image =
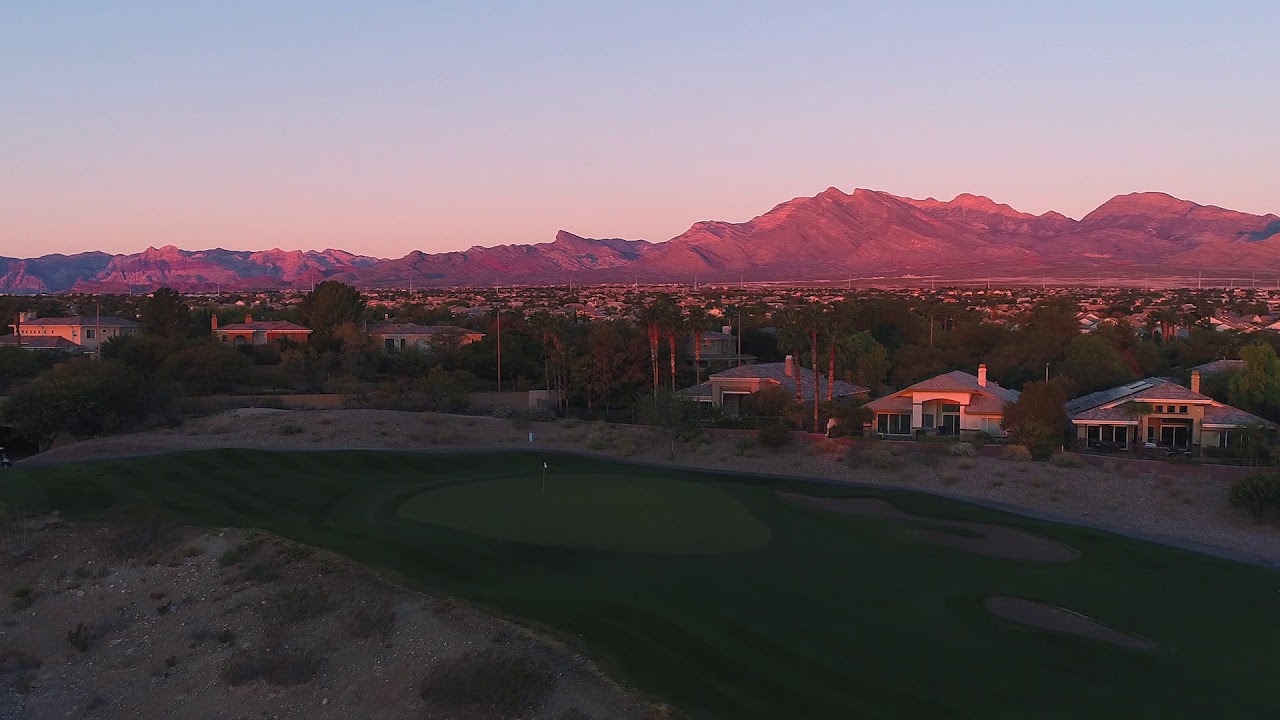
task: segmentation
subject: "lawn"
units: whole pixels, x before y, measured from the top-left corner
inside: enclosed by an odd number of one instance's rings
[[[1082,529],[1055,525],[922,495],[789,483],[787,492],[884,498],[907,512],[934,518],[1008,524],[1042,534],[1081,550],[1082,558],[1066,563],[1030,563],[982,557],[921,541],[910,523],[829,513],[780,499],[776,481],[624,465],[593,459],[532,454],[275,453],[225,450],[28,469],[4,474],[0,500],[27,512],[55,507],[77,515],[110,515],[137,503],[161,506],[178,519],[199,524],[261,527],[380,566],[425,589],[452,594],[553,633],[589,653],[611,674],[697,718],[1263,718],[1274,712],[1274,659],[1280,644],[1280,573]],[[1159,643],[1155,650],[1130,650],[1008,623],[988,615],[981,599],[994,593],[1048,600]],[[547,491],[540,490],[543,459],[550,460]]]

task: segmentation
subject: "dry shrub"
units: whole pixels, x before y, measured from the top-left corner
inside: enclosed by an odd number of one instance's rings
[[[1139,473],[1137,469],[1131,466],[1126,466],[1121,470],[1121,474],[1126,478],[1134,479],[1138,477]]]
[[[638,450],[636,443],[631,437],[622,437],[616,443],[616,447],[619,453],[623,456],[632,456],[636,454]]]
[[[1055,466],[1061,468],[1083,468],[1086,464],[1084,460],[1074,454],[1058,452],[1050,456],[1050,463]]]
[[[556,673],[549,663],[526,656],[499,651],[492,648],[437,662],[430,668],[420,684],[420,694],[423,699],[454,711],[472,709],[496,713],[504,717],[512,717],[523,714],[539,705],[551,691],[556,681]]]
[[[903,460],[900,455],[893,453],[891,449],[881,448],[876,448],[866,452],[866,459],[870,465],[878,469],[887,470],[899,467],[903,464]]]
[[[226,662],[219,673],[220,679],[228,686],[238,686],[261,680],[273,685],[282,686],[305,684],[316,676],[325,658],[313,649],[292,647],[280,642],[274,642],[259,650],[237,649]]]
[[[1005,460],[1013,462],[1029,462],[1033,459],[1030,451],[1026,446],[1020,445],[1008,445],[1002,450],[1001,457]]]
[[[960,481],[960,475],[954,471],[948,470],[942,472],[939,476],[942,483],[946,485],[954,485]]]
[[[359,639],[377,638],[384,641],[390,634],[394,627],[396,614],[388,599],[384,598],[373,600],[364,600],[353,605],[345,615],[347,628],[352,637]]]
[[[973,444],[961,441],[952,445],[950,449],[952,454],[968,458],[975,457],[977,454],[977,450]]]
[[[962,470],[971,470],[977,466],[977,462],[971,457],[964,457],[955,462],[955,467]]]
[[[283,589],[270,596],[261,611],[267,621],[278,626],[290,625],[318,617],[328,610],[330,598],[329,591],[316,583],[294,585]]]

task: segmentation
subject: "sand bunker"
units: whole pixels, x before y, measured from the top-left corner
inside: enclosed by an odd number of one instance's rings
[[[1005,596],[992,596],[984,599],[984,605],[988,611],[999,617],[1022,625],[1069,634],[1132,649],[1149,649],[1157,646],[1154,642],[1142,637],[1122,632],[1104,625],[1084,615],[1053,604],[1029,599]]]
[[[1023,530],[1006,526],[956,521],[943,521],[912,515],[902,511],[886,501],[873,498],[825,498],[785,493],[777,493],[784,498],[801,505],[844,514],[909,521],[918,526],[917,533],[920,538],[928,542],[975,554],[1006,559],[1045,562],[1064,562],[1076,559],[1080,554],[1076,549],[1042,536]]]

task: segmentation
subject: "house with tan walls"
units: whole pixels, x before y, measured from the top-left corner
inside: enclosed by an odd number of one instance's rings
[[[798,380],[801,402],[813,403],[814,375],[812,371],[799,365],[790,354],[784,362],[760,363],[735,367],[713,374],[702,384],[681,390],[679,394],[688,399],[706,403],[720,408],[729,415],[740,414],[742,399],[769,387],[780,387],[795,397]],[[846,399],[869,394],[869,389],[836,379],[832,387],[832,399]],[[818,396],[825,401],[828,383],[825,374],[818,373]]]
[[[213,334],[219,341],[236,346],[255,345],[261,346],[285,340],[297,343],[307,343],[312,330],[288,321],[255,321],[251,315],[246,315],[244,323],[234,323],[219,327],[216,315],[211,320]]]
[[[63,350],[96,353],[102,344],[115,338],[132,335],[140,330],[140,324],[133,320],[110,316],[36,317],[33,313],[22,313],[16,323],[10,325],[14,332],[5,344],[14,345],[33,350],[42,349]]]
[[[921,435],[956,436],[972,435],[982,431],[996,438],[1005,434],[1001,426],[1005,404],[1017,401],[1019,392],[1002,387],[988,378],[986,366],[981,364],[976,375],[960,371],[949,372],[917,383],[892,394],[869,402],[865,407],[873,412],[872,431],[883,437],[913,437]]]
[[[386,322],[375,324],[367,324],[366,331],[387,352],[413,348],[423,351],[432,351],[440,343],[456,341],[457,346],[467,345],[481,340],[486,336],[483,332],[455,326],[441,325],[426,326],[410,323],[397,323]]]

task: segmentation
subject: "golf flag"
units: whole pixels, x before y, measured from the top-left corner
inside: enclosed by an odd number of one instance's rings
[[[548,466],[547,462],[544,461],[544,470],[548,468]]]

